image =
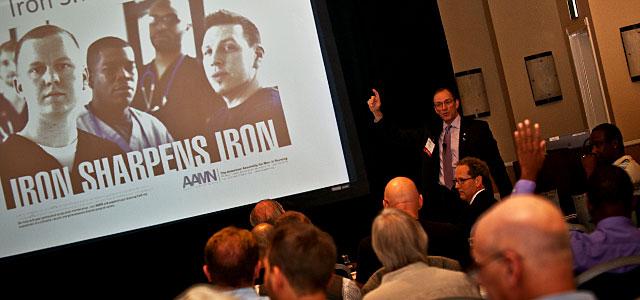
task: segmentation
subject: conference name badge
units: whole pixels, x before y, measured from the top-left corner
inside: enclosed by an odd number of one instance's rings
[[[431,157],[434,149],[435,147],[435,143],[430,139],[432,138],[428,138],[428,139],[425,145],[424,146],[423,151],[428,154],[429,157]]]

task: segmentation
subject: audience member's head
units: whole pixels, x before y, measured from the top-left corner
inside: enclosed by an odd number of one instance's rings
[[[573,291],[575,288],[573,276],[573,264],[568,231],[561,211],[549,201],[541,197],[533,195],[518,195],[510,197],[494,206],[480,218],[472,232],[472,253],[475,263],[475,271],[478,281],[487,291],[490,299],[532,299],[547,295]]]
[[[253,235],[250,231],[243,229],[239,229],[231,226],[223,229],[215,233],[208,241],[205,247],[204,256],[205,264],[203,267],[204,272],[210,282],[222,289],[233,289],[252,286],[255,278],[257,277],[259,269],[259,250],[258,245]]]
[[[273,299],[297,299],[301,297],[324,296],[329,281],[333,273],[336,260],[336,248],[330,235],[309,224],[298,223],[296,224],[286,224],[275,228],[267,256],[266,264],[265,283],[269,296]]]
[[[416,262],[427,262],[427,252],[428,238],[426,233],[417,220],[403,211],[395,208],[386,208],[375,219],[372,226],[372,244],[376,255],[384,267],[385,271],[390,272]]]
[[[289,210],[280,216],[275,220],[274,225],[276,227],[282,226],[288,224],[312,224],[311,220],[305,215],[302,213],[297,211]]]
[[[414,218],[418,219],[418,213],[423,204],[423,197],[418,191],[414,183],[411,179],[404,177],[396,177],[389,181],[385,188],[384,193],[383,208],[396,208],[405,212]]]
[[[474,195],[482,189],[488,190],[493,195],[491,180],[491,176],[487,164],[483,161],[474,157],[465,157],[458,162],[455,171],[455,186],[459,194],[461,199],[467,202],[471,201]]]
[[[274,200],[269,199],[265,199],[258,202],[252,210],[250,214],[250,222],[251,226],[255,226],[260,223],[267,223],[273,225],[276,219],[285,212],[281,204]]]
[[[252,231],[251,231],[255,238],[257,242],[260,252],[260,258],[263,259],[269,246],[270,239],[274,229],[273,225],[266,223],[260,223],[253,227]]]
[[[607,164],[611,164],[620,157],[625,154],[623,139],[621,132],[615,125],[608,123],[602,123],[593,129],[590,135],[589,140],[591,147],[591,152],[596,155],[599,161]]]
[[[620,216],[631,217],[633,198],[633,186],[630,178],[623,168],[611,165],[598,165],[588,180],[588,184],[587,191],[589,212],[594,222],[596,223],[605,218],[613,216]]]

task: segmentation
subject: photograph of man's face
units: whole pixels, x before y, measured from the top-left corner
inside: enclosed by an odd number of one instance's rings
[[[191,27],[191,17],[190,8],[188,0],[157,0],[151,2],[147,9],[142,17],[138,19],[137,24],[140,36],[140,44],[143,63],[147,64],[159,54],[165,54],[179,52],[195,57],[196,55],[193,31]]]
[[[71,38],[65,34],[56,34],[42,38],[26,40],[21,47],[17,63],[17,80],[21,94],[26,100],[30,111],[35,110],[42,116],[59,116],[67,114],[76,108],[84,86],[84,74],[81,51]]]
[[[231,94],[238,89],[241,89],[246,82],[256,76],[257,65],[258,57],[256,45],[251,46],[245,37],[243,27],[237,24],[226,24],[211,27],[207,30],[203,39],[202,52],[204,69],[210,84],[215,91],[222,95]]]
[[[89,66],[90,74],[90,82],[94,95],[94,99],[101,101],[109,101],[108,105],[123,108],[127,107],[131,102],[135,93],[137,80],[137,73],[133,49],[130,47],[116,48],[118,47],[109,47],[99,51],[98,58],[94,66]]]
[[[181,42],[183,31],[180,25],[181,21],[178,16],[175,8],[171,6],[171,1],[157,1],[149,8],[149,14],[151,21],[149,24],[149,30],[151,42],[157,52],[170,52],[179,51],[181,48]]]
[[[8,98],[12,98],[15,93],[14,84],[15,77],[16,73],[16,69],[14,61],[14,51],[0,51],[0,91],[4,96]]]

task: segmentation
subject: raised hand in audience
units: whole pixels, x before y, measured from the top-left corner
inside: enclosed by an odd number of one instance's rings
[[[546,141],[540,137],[540,127],[538,123],[533,124],[533,129],[530,122],[527,118],[524,121],[517,124],[517,130],[513,133],[516,146],[517,157],[521,168],[521,174],[520,179],[535,181],[538,173],[542,167],[545,158],[546,148]]]

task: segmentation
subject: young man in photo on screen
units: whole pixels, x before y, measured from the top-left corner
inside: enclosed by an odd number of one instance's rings
[[[205,125],[207,119],[213,112],[217,97],[208,86],[201,64],[198,60],[184,53],[182,42],[183,37],[191,26],[188,20],[188,12],[182,11],[188,0],[151,0],[151,5],[148,11],[148,15],[151,19],[149,26],[149,37],[155,52],[155,57],[151,62],[143,66],[139,79],[138,88],[132,106],[155,116],[166,126],[174,139],[179,140],[192,137],[200,133]]]
[[[7,209],[31,205],[47,200],[55,199],[72,194],[67,185],[60,186],[60,180],[54,180],[56,171],[69,180],[75,194],[81,191],[81,179],[77,171],[79,163],[111,156],[122,152],[117,145],[77,129],[76,122],[83,92],[86,87],[87,74],[83,62],[83,56],[76,39],[71,33],[59,27],[51,25],[44,25],[35,28],[25,34],[18,42],[16,49],[16,74],[15,86],[17,93],[26,101],[28,108],[28,121],[24,129],[10,136],[0,147],[0,175]]]
[[[290,145],[291,143],[279,94],[277,87],[262,87],[258,78],[258,72],[265,55],[265,50],[262,45],[259,31],[255,24],[245,17],[226,10],[220,10],[208,15],[205,19],[206,32],[203,39],[202,48],[204,69],[211,88],[223,98],[226,106],[216,111],[211,118],[207,130],[213,132],[229,129],[239,130],[245,124],[255,125],[259,122],[268,123],[271,119],[275,130],[279,147]]]
[[[92,99],[78,119],[78,128],[115,143],[125,152],[136,151],[172,142],[173,140],[166,128],[158,119],[149,114],[136,109],[129,107],[136,90],[137,74],[133,49],[126,41],[116,37],[105,37],[97,40],[90,45],[87,52],[88,83],[93,91]]]
[[[15,59],[16,41],[10,40],[0,45],[0,142],[6,140],[10,134],[17,132],[23,129],[26,124],[27,118],[27,114],[26,103],[23,98],[19,96],[15,89],[14,84],[16,74]]]

